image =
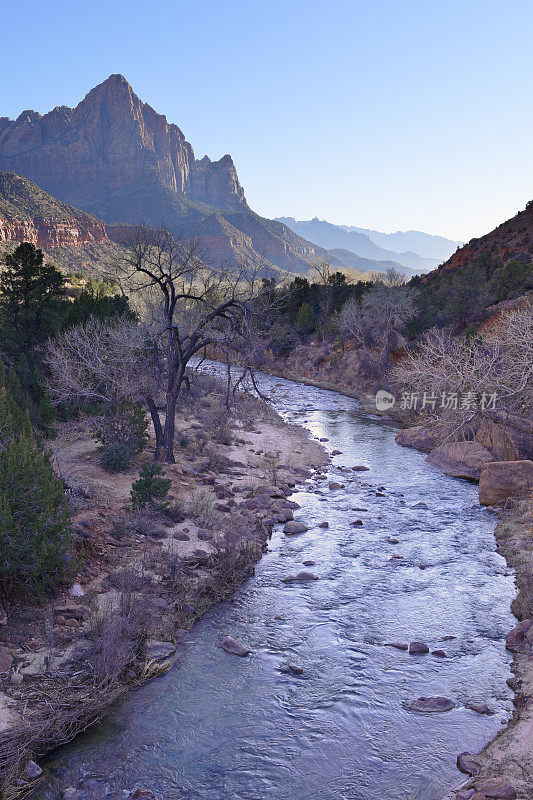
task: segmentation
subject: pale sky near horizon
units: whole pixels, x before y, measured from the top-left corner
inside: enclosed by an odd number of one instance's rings
[[[112,73],[122,73],[139,96],[181,128],[200,159],[206,152],[214,159],[231,153],[251,207],[265,216],[313,217],[385,231],[416,229],[465,241],[486,232],[521,209],[533,196],[533,0],[400,0],[279,0],[175,1],[97,0],[87,3],[58,0],[22,0],[2,6],[2,57],[4,76],[0,98],[0,116],[16,117],[25,108],[45,113],[56,105],[74,106],[95,85]]]

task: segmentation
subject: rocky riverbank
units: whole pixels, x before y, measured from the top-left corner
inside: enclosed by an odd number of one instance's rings
[[[297,485],[329,460],[321,445],[311,440],[304,428],[285,424],[272,410],[257,401],[210,434],[221,402],[213,393],[179,424],[177,463],[164,467],[171,482],[172,503],[166,512],[133,514],[128,497],[139,466],[114,476],[101,469],[95,442],[81,423],[64,425],[54,445],[57,465],[70,488],[73,511],[73,544],[80,567],[67,592],[45,606],[5,605],[0,623],[0,774],[4,799],[27,793],[42,774],[37,760],[46,752],[67,741],[104,715],[106,708],[131,687],[170,668],[188,629],[217,601],[229,595],[252,572],[266,545],[273,523],[290,521],[297,505],[287,499]]]
[[[495,532],[499,551],[516,572],[517,595],[512,608],[519,621],[517,625],[507,636],[506,647],[515,654],[512,669],[514,676],[508,682],[515,693],[513,716],[507,727],[479,753],[472,756],[463,753],[458,760],[463,771],[471,773],[471,777],[458,789],[450,794],[446,800],[514,800],[531,800],[533,796],[533,503],[530,499],[515,503],[502,513]]]

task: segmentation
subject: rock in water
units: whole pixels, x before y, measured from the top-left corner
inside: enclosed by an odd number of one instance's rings
[[[469,701],[466,705],[467,708],[479,714],[487,715],[491,715],[494,713],[489,706],[485,703],[481,701],[477,701]]]
[[[159,661],[167,659],[173,655],[176,651],[176,647],[172,643],[163,641],[153,640],[148,640],[146,644],[146,658],[149,660],[154,660]]]
[[[409,644],[409,654],[425,654],[429,653],[429,649],[428,645],[422,642],[418,641],[414,641]]]
[[[283,529],[286,535],[294,535],[305,532],[308,530],[307,526],[303,523],[297,520],[293,520],[286,523]]]
[[[303,570],[299,572],[295,575],[289,575],[282,579],[284,583],[295,582],[301,582],[318,580],[318,576],[311,572]]]
[[[394,648],[399,650],[406,651],[408,650],[408,645],[404,643],[392,642],[390,643],[385,643],[385,645],[383,646]]]
[[[422,713],[428,713],[445,712],[454,708],[455,704],[451,699],[439,696],[433,697],[421,697],[411,702],[409,706],[410,710]]]
[[[473,756],[467,752],[463,752],[457,756],[457,766],[459,770],[466,774],[470,775],[474,775],[478,773],[481,769],[481,765],[479,761]]]
[[[246,647],[242,644],[237,641],[232,637],[226,634],[221,643],[221,647],[228,653],[242,657],[247,656],[251,652],[249,648]]]
[[[303,668],[295,664],[288,662],[281,664],[279,668],[282,673],[288,674],[292,674],[301,675],[305,672]]]

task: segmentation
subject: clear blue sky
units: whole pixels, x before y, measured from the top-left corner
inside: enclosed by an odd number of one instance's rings
[[[0,114],[13,117],[29,107],[43,113],[58,105],[75,105],[89,89],[116,71],[125,75],[139,96],[180,126],[200,158],[206,153],[215,158],[230,152],[252,208],[267,216],[321,217],[334,222],[386,230],[415,228],[464,240],[483,233],[524,207],[533,196],[533,0],[224,0],[81,1],[75,0],[21,0],[2,6],[2,82]]]

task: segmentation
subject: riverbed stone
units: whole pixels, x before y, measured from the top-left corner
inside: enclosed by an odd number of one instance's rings
[[[318,576],[313,573],[308,571],[303,570],[295,574],[291,574],[282,579],[284,583],[297,582],[302,582],[318,580]]]
[[[145,648],[146,658],[151,661],[152,660],[159,661],[167,659],[176,653],[176,646],[169,642],[154,640],[148,640]]]
[[[385,643],[385,645],[383,646],[394,648],[403,651],[407,651],[409,646],[405,643],[393,642],[389,642],[391,643]]]
[[[512,652],[518,653],[531,654],[533,650],[532,631],[533,633],[533,620],[527,619],[520,622],[507,634],[506,641],[506,648]]]
[[[479,714],[484,715],[491,715],[494,713],[490,707],[485,703],[481,701],[473,700],[466,703],[466,708],[467,708]]]
[[[285,662],[280,665],[279,669],[282,673],[287,674],[301,675],[304,673],[304,669],[302,667],[291,662]]]
[[[318,527],[321,528],[325,528],[323,529],[329,528],[329,523],[326,521],[322,521],[324,522],[319,523]]]
[[[451,699],[440,696],[436,696],[432,697],[421,697],[411,701],[409,706],[410,710],[420,713],[440,713],[448,711],[454,708],[455,704]]]
[[[441,649],[437,649],[432,651],[432,655],[439,658],[447,658],[447,655],[445,651]]]
[[[233,638],[232,636],[227,635],[222,639],[221,646],[227,653],[238,656],[242,657],[246,656],[252,651],[244,645]]]
[[[295,535],[306,532],[308,528],[305,524],[300,521],[296,520],[291,520],[286,523],[283,530],[286,535]]]
[[[354,471],[359,472],[368,471],[371,469],[367,466],[363,465],[355,465],[350,468]]]
[[[480,772],[482,766],[479,760],[471,754],[467,752],[462,752],[457,757],[457,766],[460,771],[466,774],[473,776]]]
[[[476,791],[483,795],[491,800],[515,800],[516,796],[516,790],[506,777],[496,777],[494,778],[488,778],[477,781],[474,784]]]
[[[409,653],[417,655],[425,654],[429,653],[429,648],[427,644],[419,641],[412,641],[409,645]]]
[[[334,481],[333,481],[329,483],[329,489],[333,491],[343,488],[343,485],[338,482]]]

